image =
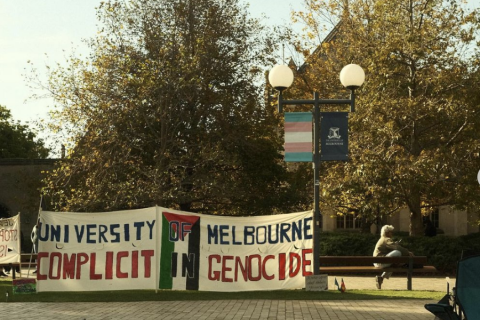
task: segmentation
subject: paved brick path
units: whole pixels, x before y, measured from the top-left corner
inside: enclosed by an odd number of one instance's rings
[[[433,277],[429,276],[425,277],[419,277],[414,275],[412,281],[412,289],[419,291],[433,291],[446,292],[447,288],[447,279],[444,277]],[[375,277],[373,276],[349,277],[336,276],[339,285],[342,278],[343,278],[347,289],[367,289],[376,290]],[[407,290],[407,280],[406,275],[396,277],[395,275],[389,279],[385,279],[382,286],[382,289],[389,290]],[[335,277],[329,275],[329,289],[335,289],[334,283]],[[455,278],[449,279],[450,287],[451,289],[455,284]]]
[[[194,301],[146,302],[75,303],[0,303],[1,318],[21,320],[31,319],[42,320],[84,320],[126,319],[130,320],[157,319],[186,319],[190,320],[203,319],[236,319],[240,320],[259,319],[277,319],[284,320],[307,319],[344,320],[433,320],[434,316],[424,309],[424,304],[435,302],[426,300],[383,300],[353,301],[255,300],[229,300],[225,301]],[[446,292],[446,281],[444,277],[413,278],[413,289]],[[364,277],[343,277],[347,290],[358,289],[369,289],[376,290],[374,276]],[[384,281],[383,289],[406,290],[406,277],[393,277]],[[334,289],[334,277],[329,277],[329,288]],[[454,286],[454,278],[449,283]],[[336,277],[340,283],[342,277]]]
[[[418,300],[390,300],[354,301],[328,301],[236,300],[234,301],[193,301],[171,302],[135,302],[121,303],[117,302],[103,303],[4,303],[0,304],[2,319],[22,319],[51,320],[57,319],[88,320],[123,319],[127,320],[170,319],[236,319],[240,320],[251,319],[305,319],[354,320],[364,319],[385,320],[432,320],[433,316],[424,309],[423,305],[432,301]]]

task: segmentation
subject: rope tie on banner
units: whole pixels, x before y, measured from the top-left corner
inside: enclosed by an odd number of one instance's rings
[[[40,216],[42,209],[43,194],[42,196],[41,194],[40,200],[38,213],[37,218],[35,222],[35,225],[39,225],[38,224],[40,220]],[[27,278],[29,278],[30,271],[32,262],[34,248],[34,244],[32,241],[32,247],[29,262],[27,274]],[[37,249],[38,251],[38,248]]]

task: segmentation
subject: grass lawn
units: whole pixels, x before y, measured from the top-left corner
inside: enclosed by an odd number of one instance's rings
[[[370,290],[350,290],[344,293],[334,290],[317,292],[301,290],[285,290],[273,291],[227,292],[183,291],[166,291],[162,290],[157,292],[151,290],[117,291],[77,292],[46,292],[34,294],[12,294],[12,281],[8,280],[4,281],[0,279],[0,302],[6,302],[8,291],[8,302],[117,302],[140,301],[174,301],[197,300],[314,300],[362,300],[385,299],[419,299],[440,300],[445,294],[441,292],[425,291]]]

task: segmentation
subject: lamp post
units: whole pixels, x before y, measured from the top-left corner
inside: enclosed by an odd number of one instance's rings
[[[359,65],[353,64],[349,64],[342,69],[340,73],[340,80],[343,86],[351,90],[350,99],[319,99],[319,94],[315,92],[312,100],[284,100],[282,96],[282,92],[293,84],[294,76],[292,71],[287,65],[277,65],[269,72],[269,81],[273,88],[279,91],[278,102],[278,112],[281,113],[284,105],[313,105],[313,109],[314,125],[313,129],[314,149],[313,157],[314,171],[314,209],[313,222],[314,226],[313,231],[313,255],[314,259],[313,264],[313,271],[314,275],[320,274],[319,259],[319,223],[320,216],[319,201],[320,183],[319,179],[320,149],[319,143],[320,137],[320,118],[321,114],[320,105],[350,105],[350,112],[355,112],[355,89],[359,88],[364,82],[365,76],[363,69]]]

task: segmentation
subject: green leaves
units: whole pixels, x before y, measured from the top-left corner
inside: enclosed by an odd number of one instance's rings
[[[339,212],[353,210],[369,216],[388,214],[399,207],[408,206],[412,214],[411,235],[421,234],[423,230],[421,217],[433,207],[444,205],[463,207],[468,203],[478,207],[480,188],[474,188],[475,173],[480,167],[480,160],[473,156],[480,143],[473,130],[480,125],[478,115],[480,111],[479,93],[470,89],[478,87],[479,69],[474,56],[463,55],[474,43],[473,35],[478,33],[478,24],[472,23],[471,15],[463,13],[456,1],[450,2],[414,0],[410,1],[397,0],[393,1],[349,1],[348,12],[339,13],[325,7],[311,6],[312,11],[323,10],[322,14],[340,22],[328,45],[323,45],[317,56],[310,57],[297,85],[299,91],[310,92],[311,86],[326,95],[341,89],[333,86],[338,81],[333,78],[324,82],[317,76],[331,73],[335,76],[342,65],[352,62],[362,65],[367,71],[365,85],[358,91],[356,113],[352,115],[350,123],[350,152],[353,160],[343,165],[327,164],[322,179],[325,189],[329,190],[324,197],[325,206],[333,206]],[[314,31],[320,22],[316,21],[308,26]],[[457,177],[447,182],[442,177]],[[322,16],[317,12],[313,16]],[[307,1],[314,4],[318,1]]]
[[[50,195],[55,208],[60,210],[99,211],[160,205],[190,211],[227,214],[266,214],[292,203],[286,192],[287,173],[279,155],[280,142],[276,132],[278,121],[263,103],[263,89],[256,85],[263,76],[261,72],[273,47],[269,46],[269,36],[258,22],[249,19],[239,1],[193,0],[106,1],[99,9],[98,14],[103,26],[98,36],[90,41],[92,55],[86,60],[72,58],[67,68],[58,68],[51,72],[48,89],[63,108],[56,114],[55,123],[72,130],[68,133],[73,139],[69,158],[50,177],[45,191]]]
[[[0,158],[16,158],[39,159],[45,158],[48,156],[49,150],[45,147],[42,139],[38,139],[35,132],[30,129],[27,125],[23,125],[18,122],[13,121],[10,110],[5,107],[0,105]]]

